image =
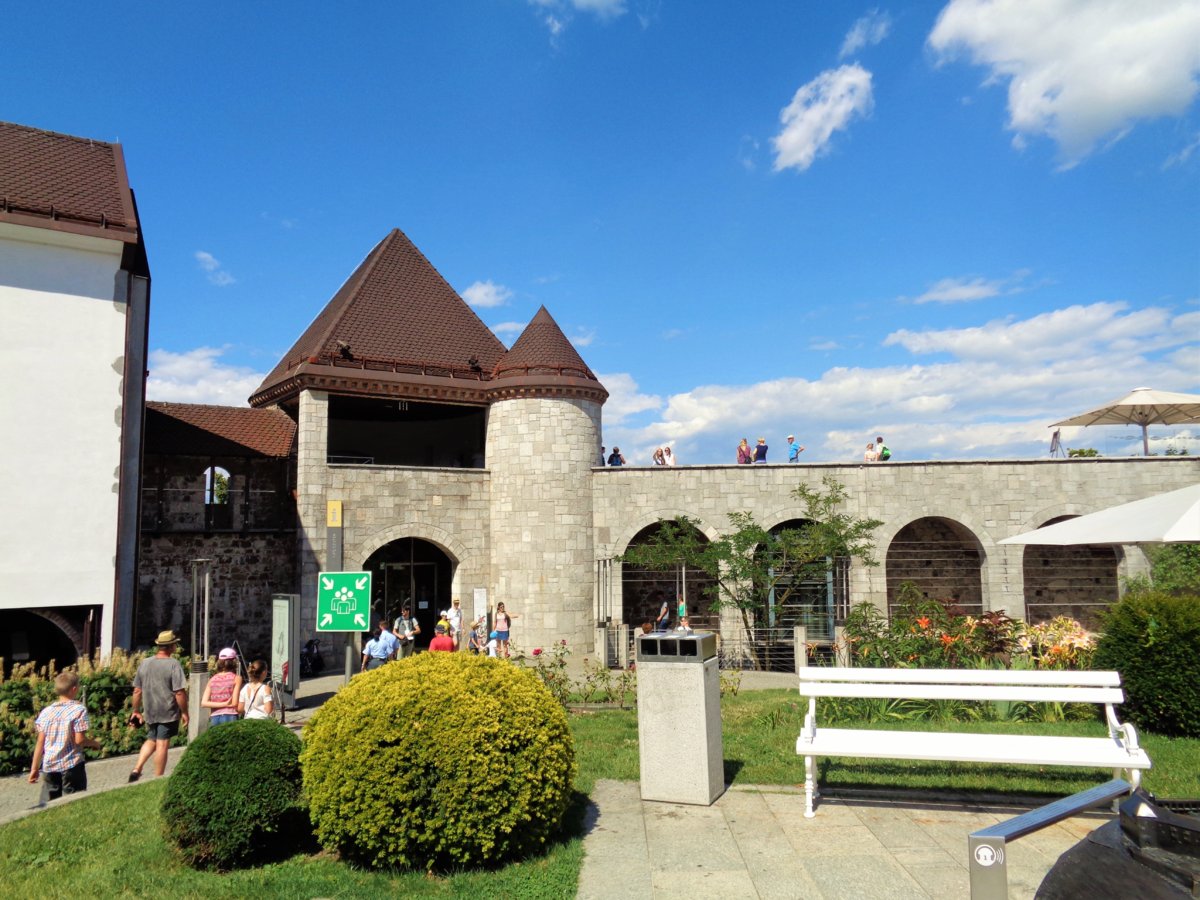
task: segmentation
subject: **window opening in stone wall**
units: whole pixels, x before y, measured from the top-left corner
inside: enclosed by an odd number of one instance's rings
[[[888,548],[886,558],[886,576],[888,611],[893,614],[900,585],[907,581],[912,582],[924,597],[949,603],[967,613],[979,616],[982,612],[982,548],[974,534],[960,523],[941,517],[926,517],[912,521],[899,531]]]
[[[806,627],[808,641],[832,642],[835,623],[844,621],[849,604],[849,558],[827,558],[824,571],[815,571],[809,566],[805,572],[778,572],[774,567],[770,570],[775,580],[760,620],[765,627],[785,631],[788,642],[792,641],[792,629],[797,626]],[[778,524],[769,530],[773,536],[788,530],[802,530],[810,524],[807,520],[795,519]]]
[[[1116,549],[1109,545],[1076,545],[1070,546],[1026,545],[1023,555],[1023,575],[1026,618],[1031,623],[1045,622],[1058,616],[1067,616],[1080,622],[1089,630],[1099,629],[1101,613],[1119,597],[1118,571],[1119,557]],[[1075,516],[1060,516],[1043,523],[1042,527],[1070,519]]]
[[[667,602],[671,615],[670,624],[673,629],[678,624],[676,615],[678,598],[682,597],[686,601],[691,627],[695,630],[720,632],[720,615],[711,608],[717,597],[717,582],[701,571],[678,564],[666,570],[656,570],[626,563],[622,567],[622,621],[635,628],[645,622],[654,622],[663,602]],[[662,529],[662,522],[656,522],[640,530],[629,543],[629,548],[648,542]],[[707,538],[693,526],[693,530],[700,541],[707,543]]]
[[[329,413],[327,455],[329,464],[468,468],[483,468],[485,464],[486,411],[483,407],[402,400],[332,395],[329,399]]]
[[[232,528],[233,518],[232,485],[232,477],[229,471],[221,466],[211,465],[204,470],[204,488],[205,526],[207,530],[224,530]]]

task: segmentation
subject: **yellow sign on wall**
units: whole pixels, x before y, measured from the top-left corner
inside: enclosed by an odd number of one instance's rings
[[[343,524],[343,505],[341,500],[331,500],[327,502],[327,527],[335,527],[340,528]]]

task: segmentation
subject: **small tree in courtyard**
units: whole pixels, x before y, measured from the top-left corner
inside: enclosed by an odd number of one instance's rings
[[[620,558],[621,562],[666,571],[680,564],[700,570],[715,581],[718,589],[712,610],[737,610],[747,635],[754,636],[757,623],[772,616],[803,583],[825,578],[837,558],[857,559],[866,566],[875,566],[873,533],[882,521],[855,517],[843,510],[848,495],[843,485],[827,475],[818,490],[801,484],[791,494],[804,505],[806,522],[800,527],[771,531],[759,524],[750,512],[733,512],[728,515],[730,528],[726,534],[709,542],[686,516],[666,523],[646,543],[632,547]],[[755,665],[760,664],[751,641]]]

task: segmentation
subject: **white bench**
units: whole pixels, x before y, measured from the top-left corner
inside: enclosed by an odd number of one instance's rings
[[[1115,774],[1128,773],[1128,780],[1135,789],[1140,781],[1140,770],[1151,768],[1151,760],[1139,746],[1134,726],[1118,722],[1113,706],[1124,701],[1118,672],[934,669],[895,669],[811,667],[800,669],[799,694],[810,699],[804,725],[796,745],[796,752],[805,758],[806,817],[814,817],[813,799],[816,792],[814,762],[817,757],[852,757],[1112,768]],[[817,701],[818,697],[1033,702],[1086,702],[1104,704],[1109,737],[978,734],[827,728],[817,727]]]

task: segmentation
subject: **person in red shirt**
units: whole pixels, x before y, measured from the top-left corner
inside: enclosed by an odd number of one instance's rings
[[[447,634],[445,625],[438,624],[435,629],[435,636],[430,643],[429,648],[430,652],[437,651],[453,652],[455,649],[454,640]]]

